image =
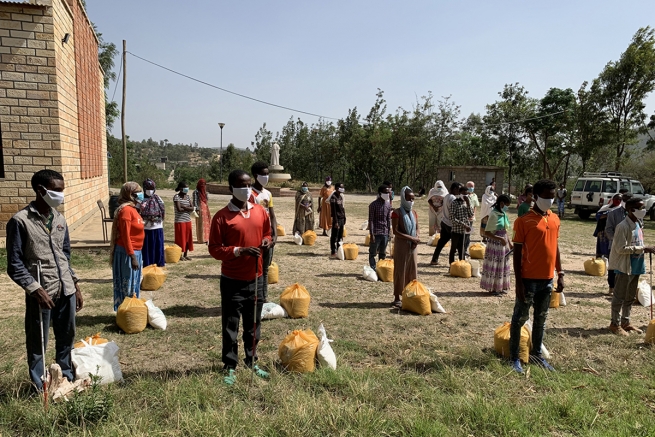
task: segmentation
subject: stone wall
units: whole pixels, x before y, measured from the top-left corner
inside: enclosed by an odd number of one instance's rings
[[[491,177],[495,178],[497,189],[500,193],[502,189],[504,181],[504,169],[500,167],[486,166],[473,166],[469,167],[459,166],[454,167],[443,167],[438,169],[437,174],[437,178],[443,181],[447,189],[450,189],[451,183],[456,181],[465,184],[469,181],[475,182],[475,192],[480,198],[484,193],[484,191]]]

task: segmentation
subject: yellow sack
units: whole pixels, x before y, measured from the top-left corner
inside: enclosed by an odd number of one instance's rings
[[[560,305],[561,293],[554,292],[556,291],[552,289],[551,294],[550,303],[549,307],[555,309],[559,308]]]
[[[294,330],[283,339],[278,349],[279,358],[286,369],[293,372],[313,372],[315,368],[316,353],[319,341],[314,333],[309,329],[304,331]]]
[[[365,238],[364,246],[369,246],[370,244],[370,234],[367,234]]]
[[[347,237],[347,230],[345,226],[344,226],[343,230],[343,234],[342,237],[345,238]]]
[[[302,285],[295,283],[284,290],[280,297],[280,304],[287,312],[290,318],[304,318],[308,317],[308,312],[311,298],[309,293]]]
[[[593,258],[584,262],[584,267],[586,275],[597,276],[604,276],[606,272],[606,268],[605,261],[601,258]]]
[[[274,284],[278,283],[279,279],[279,267],[277,263],[276,262],[272,262],[268,269],[268,284]]]
[[[484,259],[485,253],[485,246],[479,243],[476,243],[469,246],[469,252],[471,259]]]
[[[472,274],[472,269],[470,264],[464,260],[460,260],[462,261],[457,261],[451,264],[450,269],[450,275],[456,277],[467,278],[471,278]]]
[[[509,342],[510,340],[510,328],[511,324],[509,322],[505,322],[504,324],[496,329],[494,333],[494,350],[500,355],[506,358],[510,358]],[[519,344],[519,358],[521,362],[528,363],[531,346],[531,337],[530,332],[526,326],[524,325],[521,330],[521,336]]]
[[[99,332],[89,337],[87,337],[83,340],[89,345],[97,345],[104,344],[108,343],[108,340],[101,337]],[[86,346],[82,341],[81,341],[74,343],[74,348],[82,348]]]
[[[432,311],[431,312],[430,294],[423,284],[416,280],[412,280],[404,289],[402,295],[402,310],[409,311],[421,315],[430,315]]]
[[[647,328],[645,339],[645,343],[655,344],[655,319],[654,319],[652,320],[651,320]]]
[[[135,296],[125,298],[123,302],[118,308],[116,316],[116,322],[119,328],[128,334],[133,334],[141,332],[146,328],[148,320],[148,309],[144,301]]]
[[[394,270],[394,264],[393,260],[387,259],[382,259],[384,260],[379,260],[376,266],[376,272],[379,279],[383,282],[393,282]]]
[[[347,260],[356,260],[358,256],[359,249],[357,245],[355,244],[344,244],[343,247],[344,252],[346,261]]]
[[[440,238],[440,234],[434,234],[432,238],[430,246],[431,245],[432,247],[436,247],[438,244]]]
[[[148,266],[143,268],[142,275],[141,290],[152,291],[158,290],[164,283],[166,278],[166,274],[165,270],[159,267],[155,264]]]
[[[173,245],[169,245],[164,247],[165,263],[175,263],[179,262],[182,252],[181,246]]]
[[[303,244],[305,245],[312,246],[314,245],[317,238],[317,236],[315,232],[311,230],[309,230],[302,234]]]

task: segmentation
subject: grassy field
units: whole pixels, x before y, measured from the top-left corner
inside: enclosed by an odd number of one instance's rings
[[[262,364],[272,372],[272,379],[249,384],[250,374],[240,366],[237,385],[227,389],[221,383],[219,263],[209,256],[204,244],[191,254],[192,261],[167,266],[169,277],[160,291],[142,293],[162,308],[168,319],[168,331],[148,329],[137,335],[123,335],[115,325],[112,311],[112,285],[107,253],[75,253],[73,260],[85,297],[85,309],[77,316],[78,339],[98,332],[119,345],[125,382],[105,387],[97,396],[108,403],[98,406],[82,398],[75,402],[77,414],[71,406],[54,405],[46,415],[38,398],[29,396],[23,329],[24,294],[3,273],[0,284],[0,436],[49,436],[72,435],[115,436],[508,436],[655,436],[655,350],[643,344],[643,336],[618,337],[608,333],[609,303],[605,278],[585,276],[582,263],[594,254],[593,221],[582,222],[569,213],[562,226],[561,245],[567,284],[567,306],[550,311],[545,341],[557,373],[547,373],[531,365],[524,376],[517,375],[493,352],[493,330],[511,317],[514,296],[489,297],[479,289],[479,280],[450,278],[445,267],[428,267],[432,248],[420,245],[419,279],[435,291],[448,313],[422,317],[391,309],[392,283],[369,283],[360,278],[368,250],[362,246],[357,261],[330,261],[328,239],[320,236],[315,247],[295,246],[289,236],[279,239],[274,259],[280,266],[280,283],[270,287],[270,300],[277,301],[284,288],[298,281],[313,295],[308,319],[264,321],[259,352]],[[323,322],[338,358],[338,370],[320,369],[311,374],[287,374],[277,365],[277,345],[291,329],[317,328]],[[346,199],[348,242],[363,244],[365,233],[358,228],[365,219],[369,197],[351,196]],[[277,216],[289,233],[292,228],[292,199],[275,199]],[[649,319],[648,309],[635,305],[632,313],[635,326],[645,327]],[[418,200],[420,224],[427,231],[427,203]],[[213,196],[209,203],[212,212],[225,205],[227,197]],[[646,240],[655,244],[654,223],[647,221]],[[167,238],[172,240],[172,223],[166,225]],[[107,418],[95,422],[98,408]],[[48,353],[50,361],[54,355],[52,345]]]

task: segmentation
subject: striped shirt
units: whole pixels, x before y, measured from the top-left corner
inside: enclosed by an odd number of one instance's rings
[[[190,212],[186,211],[179,211],[175,208],[175,215],[174,222],[177,223],[191,222]],[[182,197],[178,194],[176,194],[173,199],[174,202],[179,202],[181,207],[189,207],[193,206],[190,198],[187,194]]]

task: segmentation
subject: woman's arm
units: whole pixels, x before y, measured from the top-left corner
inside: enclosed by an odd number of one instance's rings
[[[399,217],[394,214],[392,217],[392,225],[394,236],[414,243],[418,243],[419,242],[418,238],[413,237],[405,233],[400,232],[399,229],[398,225]]]

